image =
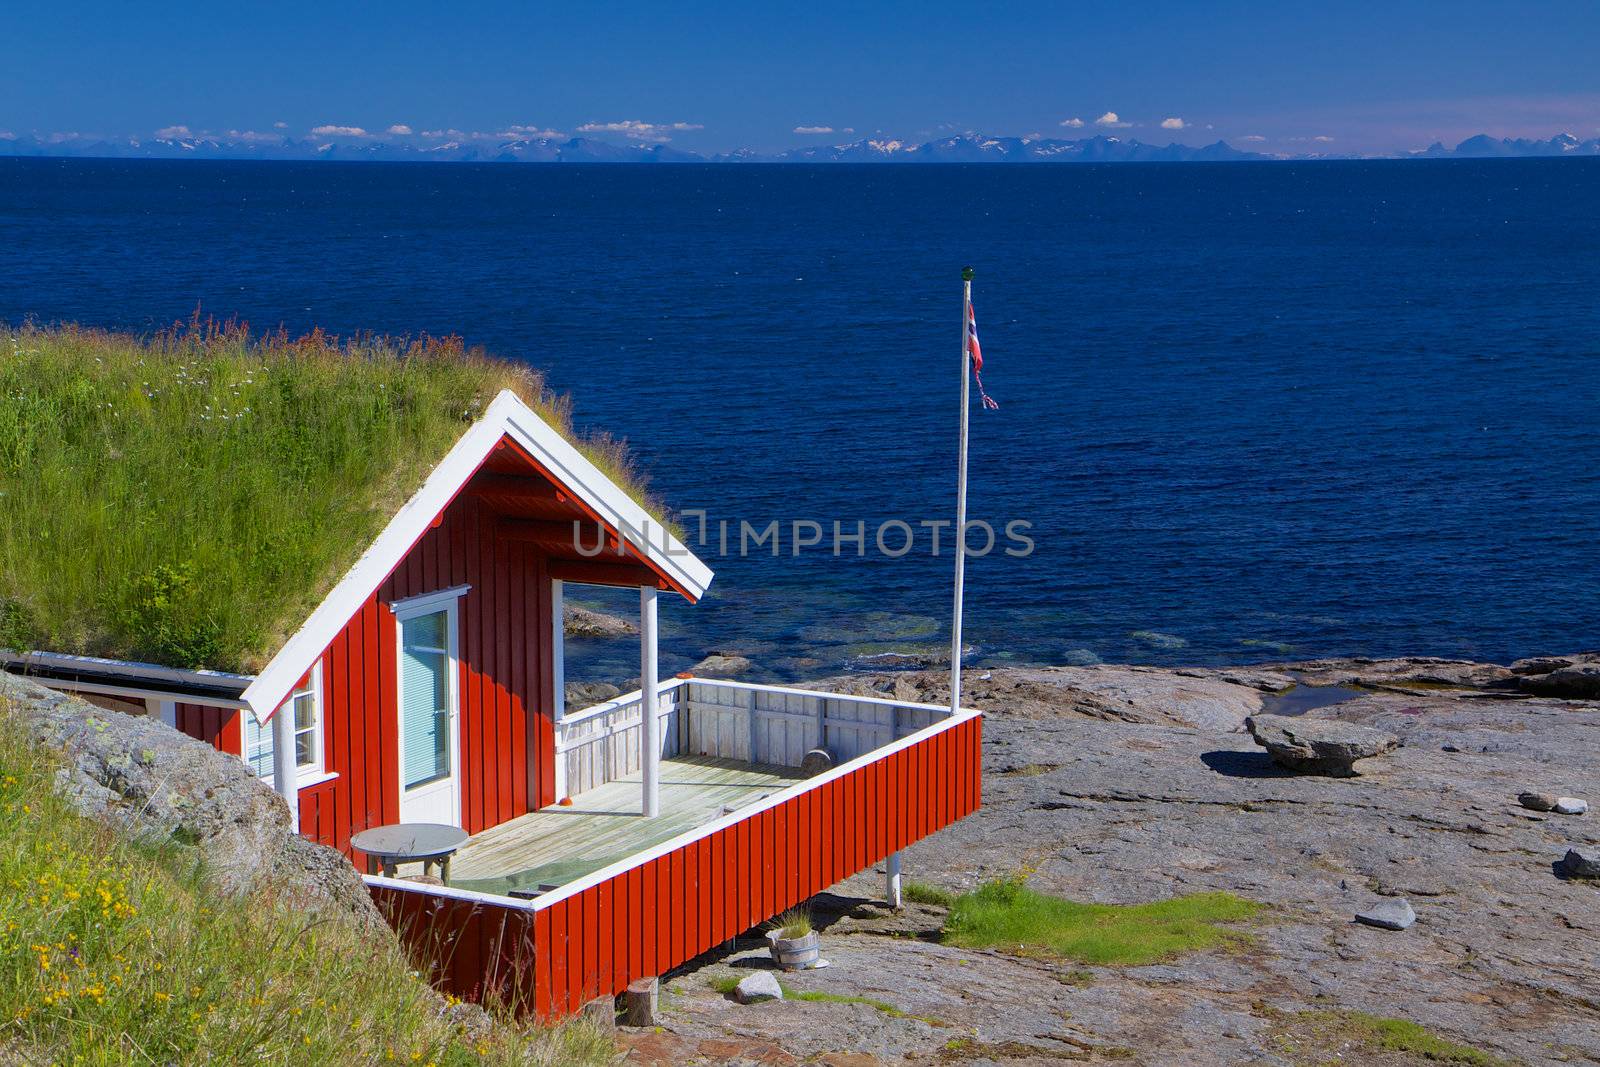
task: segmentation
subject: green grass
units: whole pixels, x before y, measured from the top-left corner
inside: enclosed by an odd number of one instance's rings
[[[779,936],[784,939],[800,939],[813,931],[813,925],[809,913],[805,908],[790,908],[772,921],[771,928],[779,931]]]
[[[902,898],[906,901],[949,908],[955,904],[958,895],[953,892],[928,883],[907,880],[902,887]]]
[[[868,1006],[889,1017],[900,1019],[915,1019],[936,1027],[949,1025],[941,1021],[908,1013],[885,1001],[865,996],[813,990],[794,990],[789,985],[779,982],[786,1000],[816,1003],[861,1004]],[[712,977],[708,983],[714,991],[725,996],[732,995],[740,980],[737,976]]]
[[[188,667],[256,670],[303,620],[500,390],[512,389],[618,482],[656,511],[623,443],[604,437],[573,439],[567,399],[550,395],[536,371],[465,349],[456,339],[403,341],[250,335],[242,328],[197,319],[147,339],[76,328],[0,330],[0,647],[94,654]]]
[[[339,921],[312,922],[264,897],[225,900],[214,894],[180,848],[136,847],[98,823],[79,818],[51,789],[56,760],[21,741],[8,711],[0,706],[0,920],[0,1055],[7,1062],[108,1065],[395,1062],[448,1065],[478,1063],[600,1066],[615,1056],[611,1039],[587,1023],[571,1023],[554,1030],[518,1027],[506,1016],[470,1033],[448,1018],[394,940],[366,937]]]
[[[1344,1021],[1371,1047],[1417,1055],[1429,1060],[1446,1063],[1467,1064],[1473,1067],[1500,1067],[1505,1061],[1477,1049],[1448,1040],[1409,1020],[1381,1017],[1359,1012],[1343,1013]]]
[[[1243,941],[1243,934],[1225,925],[1252,918],[1262,906],[1225,892],[1192,894],[1150,904],[1106,905],[1077,902],[1033,891],[1019,877],[990,882],[956,899],[944,929],[944,941],[958,946],[1062,957],[1093,965],[1144,965],[1192,951]]]

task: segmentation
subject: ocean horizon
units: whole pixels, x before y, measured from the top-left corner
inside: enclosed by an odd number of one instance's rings
[[[150,333],[200,313],[265,330],[450,334],[546,371],[552,389],[572,394],[577,424],[628,438],[717,578],[704,604],[664,609],[663,670],[680,670],[713,649],[750,656],[760,681],[933,660],[948,646],[951,554],[931,552],[931,525],[954,517],[961,266],[972,264],[986,386],[1000,410],[972,412],[971,515],[997,530],[997,549],[968,564],[966,633],[974,665],[1105,661],[1210,664],[1417,653],[1497,661],[1600,644],[1600,429],[1600,306],[1600,161],[1173,163],[998,168],[979,165],[656,168],[0,159],[0,217],[13,261],[0,280],[0,317]],[[630,678],[639,668],[633,644],[573,642],[569,678]],[[778,539],[740,552],[740,533],[777,523]],[[573,599],[625,612],[625,598],[583,589]],[[1016,522],[1033,549],[1007,555]]]

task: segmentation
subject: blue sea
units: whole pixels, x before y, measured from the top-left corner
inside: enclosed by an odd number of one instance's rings
[[[968,566],[966,632],[976,663],[1066,662],[1229,663],[1334,655],[1432,654],[1497,660],[1600,643],[1600,160],[1025,166],[574,166],[0,160],[0,315],[153,332],[195,310],[268,328],[449,334],[544,369],[553,388],[572,393],[578,424],[628,437],[672,506],[705,511],[714,591],[701,605],[666,604],[664,668],[679,669],[713,648],[751,655],[762,678],[810,677],[936,651],[948,638],[952,556],[931,554],[929,522],[953,518],[960,362],[960,267],[972,264],[987,388],[1001,408],[972,411],[970,513],[1000,531],[1000,545]],[[576,642],[571,677],[637,673],[632,645]],[[892,519],[909,524],[915,548],[895,559],[877,551],[874,533]],[[739,555],[740,523],[760,531],[777,520],[782,542]],[[1032,554],[1006,556],[1005,523],[1031,523]],[[794,522],[819,524],[823,541],[793,554]],[[868,538],[833,555],[833,524]]]

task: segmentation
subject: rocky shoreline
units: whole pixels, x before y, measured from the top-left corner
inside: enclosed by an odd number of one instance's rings
[[[765,952],[754,939],[698,961],[670,978],[660,1030],[623,1032],[632,1063],[871,1063],[1416,1064],[1439,1061],[1373,1039],[1372,1018],[1408,1019],[1485,1063],[1600,1063],[1600,883],[1572,875],[1566,853],[1600,847],[1595,816],[1534,810],[1518,794],[1600,798],[1600,701],[1583,697],[1600,669],[1592,653],[1503,666],[1428,658],[1323,660],[1226,670],[1103,666],[969,670],[963,702],[986,709],[984,807],[976,814],[907,850],[906,877],[957,892],[1026,867],[1033,887],[1079,900],[1136,904],[1194,891],[1227,890],[1267,906],[1245,949],[1205,952],[1142,968],[1103,967],[945,946],[936,936],[945,911],[919,904],[894,914],[876,903],[883,875],[872,871],[840,884],[813,904],[830,969],[785,977],[785,984],[829,999],[738,1005],[712,987],[719,978],[747,976]],[[1393,750],[1361,761],[1359,778],[1298,774],[1277,765],[1245,730],[1245,721],[1319,689],[1340,686],[1338,702],[1310,709],[1299,720],[1367,728],[1396,740]],[[809,684],[939,703],[949,698],[943,671],[845,675]]]

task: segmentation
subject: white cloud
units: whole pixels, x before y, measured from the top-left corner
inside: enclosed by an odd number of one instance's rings
[[[797,134],[806,134],[810,135],[821,134],[830,134],[835,132],[833,127],[817,125],[819,126],[798,126],[794,127],[793,132]]]
[[[839,132],[846,134],[853,134],[856,132],[854,128],[849,127],[845,127]]]
[[[1247,142],[1263,142],[1267,140],[1267,138],[1261,135],[1252,134],[1241,137],[1241,140]]]
[[[9,141],[18,139],[16,134],[9,130],[0,130],[0,140],[4,140]]]
[[[587,123],[578,127],[579,132],[599,132],[620,133],[632,139],[663,143],[669,141],[671,133],[704,129],[703,125],[686,122],[662,123],[651,123],[638,120],[624,120],[615,122],[599,123]]]
[[[155,136],[159,139],[175,139],[188,138],[192,136],[190,128],[186,125],[179,124],[162,128],[155,131]]]
[[[1186,124],[1182,118],[1178,117],[1169,117],[1162,120],[1160,128],[1170,130],[1180,130],[1185,128]]]
[[[318,136],[332,136],[365,137],[369,136],[366,130],[360,127],[352,126],[326,125],[321,125],[311,128],[311,134]]]
[[[247,143],[281,143],[284,137],[280,134],[248,130],[239,130],[229,129],[227,133],[228,138],[235,141]]]
[[[1325,135],[1317,135],[1311,139],[1316,142],[1327,143],[1332,142],[1335,138]]]
[[[388,127],[386,132],[390,135],[399,136],[409,136],[414,133],[413,129],[409,125],[403,124],[395,124]]]
[[[1061,121],[1059,125],[1063,127],[1076,129],[1084,126],[1084,121],[1078,117],[1072,117]]]
[[[522,139],[546,139],[565,138],[566,134],[558,130],[531,125],[510,125],[506,130],[494,135],[501,138]]]
[[[1122,121],[1116,112],[1112,111],[1107,111],[1095,121],[1096,125],[1111,128],[1126,128],[1132,125],[1131,123]]]
[[[289,125],[285,122],[281,121],[273,122],[273,127],[276,129],[286,129]]]

